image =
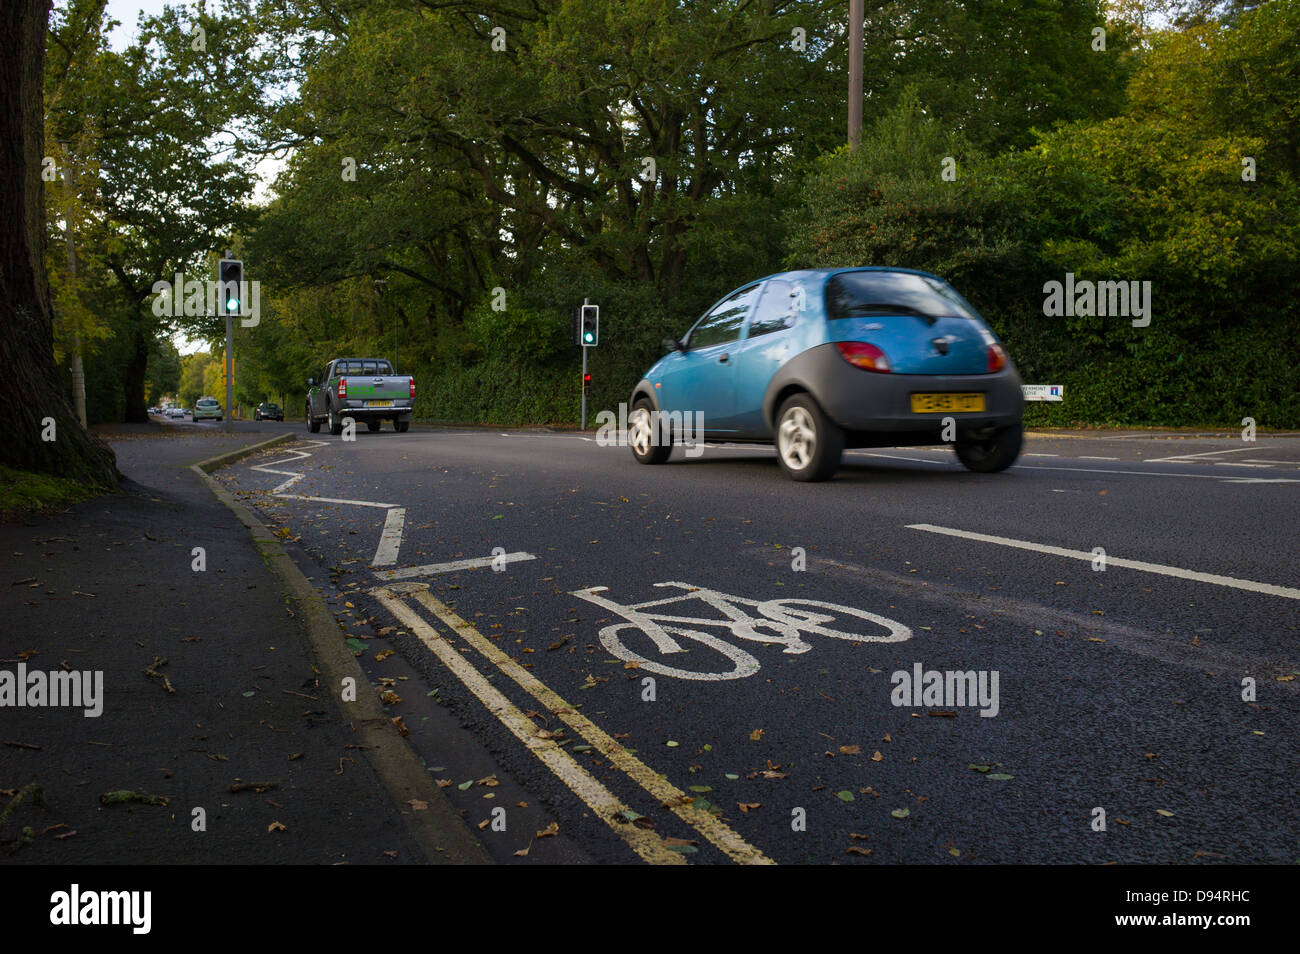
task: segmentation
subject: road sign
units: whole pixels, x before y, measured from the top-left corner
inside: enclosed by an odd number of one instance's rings
[[[1064,385],[1022,385],[1023,398],[1027,401],[1063,401]]]

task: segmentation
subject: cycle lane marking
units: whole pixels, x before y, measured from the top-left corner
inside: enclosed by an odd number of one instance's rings
[[[650,864],[684,865],[688,862],[683,854],[670,850],[656,832],[619,822],[616,817],[630,808],[552,740],[537,737],[537,725],[498,690],[463,656],[397,594],[384,586],[370,591],[390,612],[413,632],[421,641],[478,699],[490,713],[603,821],[627,842],[635,853]]]
[[[610,763],[713,844],[733,861],[740,864],[776,864],[772,860],[718,818],[692,804],[690,796],[630,753],[619,743],[494,644],[424,588],[413,593],[414,597],[448,627],[601,753]],[[629,826],[607,819],[621,835]],[[454,650],[444,640],[440,645],[454,654]],[[392,592],[382,587],[372,591],[378,594]],[[528,728],[535,733],[537,727],[528,720]]]
[[[1104,559],[1107,567],[1114,566],[1245,590],[1265,594],[1300,600],[1300,589],[1168,566],[1115,557],[1107,554]],[[1021,540],[925,524],[912,524],[906,528],[982,542],[1092,562],[1099,558],[1094,553],[1052,546]]]

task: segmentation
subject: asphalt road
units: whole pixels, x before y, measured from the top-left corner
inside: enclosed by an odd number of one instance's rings
[[[814,486],[785,479],[770,449],[720,446],[652,468],[578,433],[427,429],[331,438],[289,422],[302,441],[228,468],[220,477],[283,533],[306,570],[330,593],[378,689],[394,688],[419,751],[496,858],[523,863],[540,852],[550,860],[823,863],[1275,863],[1300,861],[1296,722],[1300,709],[1299,439],[1033,436],[1017,466],[998,476],[967,473],[944,448],[851,451],[835,480]],[[901,697],[917,668],[940,696]],[[966,672],[983,697],[957,698],[959,677]],[[656,624],[627,606],[665,600],[644,612],[677,618]],[[552,820],[559,836],[537,837]]]

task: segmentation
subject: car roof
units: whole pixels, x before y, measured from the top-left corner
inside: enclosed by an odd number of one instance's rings
[[[833,275],[847,272],[868,271],[903,273],[925,276],[942,280],[942,277],[928,271],[894,266],[849,266],[843,267],[808,269],[796,270],[774,273],[756,280],[761,282],[771,279],[806,279],[818,277],[824,277],[828,278]],[[737,287],[744,287],[749,282]]]

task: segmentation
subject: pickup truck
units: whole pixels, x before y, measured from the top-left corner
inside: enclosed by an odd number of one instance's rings
[[[324,421],[332,435],[341,435],[346,417],[365,422],[371,432],[380,430],[383,420],[392,420],[396,432],[408,431],[414,408],[415,386],[413,376],[395,375],[389,360],[373,358],[336,358],[325,365],[318,378],[308,378],[305,416],[310,433],[318,433]]]

